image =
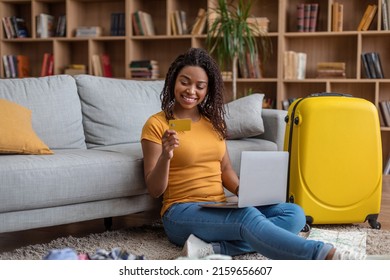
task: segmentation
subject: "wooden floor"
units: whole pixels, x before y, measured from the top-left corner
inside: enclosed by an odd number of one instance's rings
[[[90,221],[51,227],[8,233],[0,233],[0,252],[6,252],[24,246],[49,242],[60,237],[65,237],[71,235],[77,237],[85,236],[91,233],[97,233],[104,232],[105,228],[102,219]],[[115,218],[113,222],[113,230],[133,226],[139,226],[155,221],[158,217],[158,212],[149,212]],[[383,182],[383,190],[382,197],[381,212],[378,219],[382,226],[382,230],[390,230],[390,176],[387,176]],[[364,227],[369,227],[368,223],[358,225]]]

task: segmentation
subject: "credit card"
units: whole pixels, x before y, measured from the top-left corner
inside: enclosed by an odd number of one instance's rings
[[[176,119],[172,120],[169,120],[169,128],[174,130],[177,131],[187,131],[191,130],[191,119]]]

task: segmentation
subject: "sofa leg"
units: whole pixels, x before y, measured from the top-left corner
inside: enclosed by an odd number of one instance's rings
[[[104,218],[104,224],[105,228],[107,231],[111,231],[112,230],[113,218],[111,217],[107,217],[109,218]]]

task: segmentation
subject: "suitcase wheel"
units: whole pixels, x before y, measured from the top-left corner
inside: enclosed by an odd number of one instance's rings
[[[369,219],[368,222],[371,227],[371,228],[375,229],[379,229],[377,230],[381,229],[381,223],[376,220]]]
[[[302,232],[306,232],[304,233],[310,232],[311,228],[311,226],[310,225],[306,223],[302,230],[300,231]]]

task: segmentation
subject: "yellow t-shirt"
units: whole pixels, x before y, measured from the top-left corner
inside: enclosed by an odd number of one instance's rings
[[[199,121],[191,123],[191,131],[178,132],[179,142],[179,147],[175,149],[173,158],[171,159],[168,185],[163,197],[163,206],[161,210],[161,216],[173,203],[209,201],[225,202],[225,196],[222,184],[221,173],[221,162],[226,150],[225,140],[221,139],[210,123],[206,118],[202,117]],[[150,117],[143,127],[141,139],[145,139],[160,144],[163,133],[169,128],[165,116],[164,112],[159,112]]]

